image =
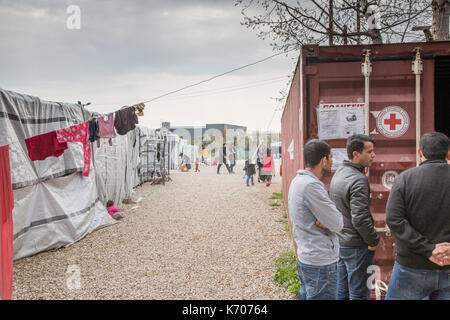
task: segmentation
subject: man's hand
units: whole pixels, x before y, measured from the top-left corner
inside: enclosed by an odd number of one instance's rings
[[[446,243],[442,243],[436,244],[436,246],[432,253],[432,256],[428,259],[432,262],[440,266],[443,266],[450,265],[450,243],[444,242]]]
[[[316,219],[315,225],[325,230],[327,230],[327,228],[323,225],[317,220]]]
[[[376,250],[376,246],[374,247],[368,246],[368,250],[375,251]]]

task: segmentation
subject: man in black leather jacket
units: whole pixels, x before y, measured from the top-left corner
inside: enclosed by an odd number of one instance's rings
[[[340,246],[338,269],[338,300],[367,300],[370,296],[370,290],[366,283],[370,275],[367,272],[367,268],[374,263],[375,248],[378,244],[379,238],[374,227],[374,223],[370,210],[370,188],[368,179],[363,170],[370,167],[375,156],[373,138],[360,134],[355,134],[347,139],[347,153],[350,161],[345,160],[335,173],[330,184],[330,196],[338,209],[342,213],[344,221],[344,227],[338,234]]]

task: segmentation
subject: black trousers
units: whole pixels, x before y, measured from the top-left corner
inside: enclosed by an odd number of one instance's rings
[[[230,173],[230,168],[228,164],[226,163],[224,163],[224,164],[226,167],[229,173]],[[219,173],[220,169],[222,165],[222,164],[218,164],[217,169],[217,173]]]
[[[263,166],[262,165],[258,165],[258,179],[262,180],[260,181],[265,181],[266,176],[265,175],[261,175],[261,171]]]

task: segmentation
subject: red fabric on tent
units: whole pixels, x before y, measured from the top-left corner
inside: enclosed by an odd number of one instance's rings
[[[12,211],[14,204],[13,192],[11,182],[10,160],[9,155],[9,145],[4,146],[0,146],[0,299],[5,300],[10,300],[12,293],[13,263],[13,226]]]

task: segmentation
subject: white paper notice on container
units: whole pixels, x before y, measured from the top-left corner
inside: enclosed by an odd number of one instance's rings
[[[348,157],[346,148],[333,148],[331,149],[332,155],[332,159],[333,161],[331,171],[332,169],[332,172],[336,171],[342,164],[344,160],[348,160]]]
[[[354,134],[364,134],[364,103],[328,103],[324,104],[320,104],[317,109],[318,123],[318,135],[319,139],[345,139]]]

